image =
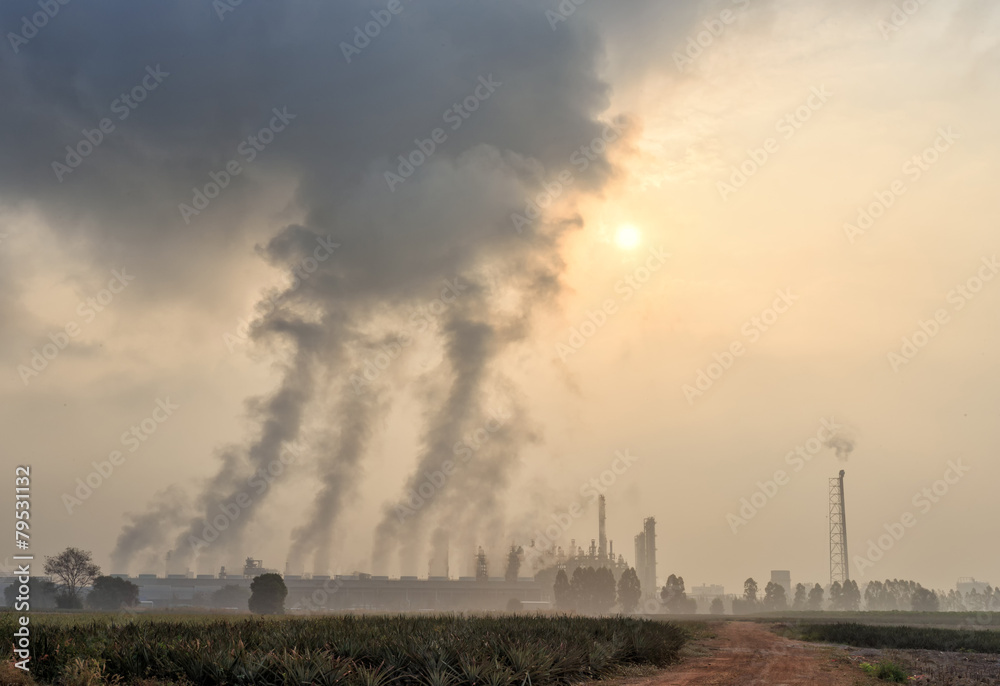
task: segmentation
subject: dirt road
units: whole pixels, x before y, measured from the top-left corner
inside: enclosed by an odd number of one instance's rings
[[[715,629],[716,637],[695,644],[691,655],[681,663],[652,677],[627,681],[627,686],[856,686],[870,683],[869,679],[853,667],[842,652],[780,637],[769,630],[767,626],[750,622],[733,622],[720,625]]]

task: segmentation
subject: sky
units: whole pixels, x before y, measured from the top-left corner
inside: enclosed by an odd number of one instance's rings
[[[859,581],[902,577],[947,590],[962,576],[1000,584],[996,506],[1000,271],[995,178],[1000,151],[994,116],[1000,103],[1000,8],[986,0],[657,2],[400,0],[309,2],[41,3],[18,0],[1,7],[0,93],[0,420],[6,467],[31,466],[31,552],[51,556],[69,545],[89,550],[108,573],[216,572],[251,556],[290,573],[424,575],[447,559],[450,576],[467,576],[477,547],[488,550],[496,576],[508,546],[586,546],[597,534],[596,492],[607,498],[609,538],[630,563],[644,517],[656,517],[659,584],[671,573],[739,593],[744,579],[790,569],[794,583],[829,581],[829,480],[845,469],[851,576]]]

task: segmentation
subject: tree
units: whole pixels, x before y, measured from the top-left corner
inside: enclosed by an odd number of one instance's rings
[[[985,602],[985,594],[980,594],[974,587],[970,593],[965,596],[965,603],[969,611],[986,611]]]
[[[510,598],[507,602],[506,607],[506,611],[511,613],[518,612],[522,610],[522,603],[519,599],[515,598]]]
[[[592,600],[594,612],[601,614],[610,612],[616,601],[616,585],[613,574],[609,568],[605,567],[600,567],[594,571],[593,580]]]
[[[843,606],[843,588],[840,582],[834,582],[831,586],[829,591],[830,607],[831,610],[838,611],[842,610]]]
[[[697,612],[697,601],[694,599],[688,599],[686,595],[684,579],[672,574],[668,577],[666,584],[661,590],[661,598],[669,613],[684,613],[693,614]]]
[[[724,604],[721,597],[715,597],[711,603],[710,608],[710,613],[713,615],[723,615],[725,612]]]
[[[867,585],[864,596],[866,609],[870,611],[893,611],[899,609],[897,596],[893,591],[893,583],[887,579],[885,583],[878,581],[872,581]]]
[[[250,585],[251,595],[248,602],[250,611],[257,614],[284,614],[284,602],[287,595],[287,588],[281,576],[273,572],[255,577]]]
[[[228,584],[217,590],[212,593],[209,600],[210,607],[220,608],[238,608],[243,609],[248,607],[248,602],[251,595],[249,590],[236,585]]]
[[[752,578],[748,578],[744,584],[744,593],[742,598],[733,599],[733,614],[747,614],[755,612],[759,609],[758,592],[758,586],[756,581]]]
[[[599,614],[609,612],[615,603],[616,599],[616,586],[613,574],[610,569],[603,567],[596,569],[589,567],[577,567],[569,581],[568,592],[557,575],[555,591],[558,605],[562,599],[562,609],[574,609],[580,612]]]
[[[589,612],[591,608],[592,568],[576,567],[570,580],[570,596],[573,609],[582,612]]]
[[[99,576],[94,580],[92,589],[87,598],[87,605],[93,609],[111,611],[115,611],[125,607],[134,607],[139,601],[139,587],[128,580],[109,576]]]
[[[945,596],[944,591],[941,591],[939,598],[945,600],[947,606],[944,610],[955,612],[965,612],[967,609],[960,594],[958,594],[956,590],[952,589]]]
[[[101,573],[100,567],[93,563],[91,552],[69,547],[57,556],[45,558],[44,569],[45,573],[59,579],[63,592],[60,607],[67,605],[80,607],[79,593],[83,588],[90,585]]]
[[[913,611],[924,612],[938,612],[940,608],[940,600],[935,592],[925,589],[918,584],[911,599]]]
[[[818,583],[809,591],[807,609],[811,611],[820,611],[823,609],[823,605],[825,592],[822,586]]]
[[[773,582],[769,582],[765,588],[765,597],[763,602],[765,610],[774,611],[779,611],[786,610],[788,604],[785,590],[783,586]]]
[[[505,580],[509,582],[516,582],[518,579],[519,571],[521,563],[521,556],[523,553],[523,549],[512,545],[508,556],[508,560],[505,575]]]
[[[796,585],[792,608],[795,611],[801,611],[806,608],[807,598],[807,590],[804,584],[800,583]]]
[[[843,586],[843,592],[841,602],[843,610],[848,611],[859,611],[861,602],[861,593],[857,582],[850,580],[846,580]]]
[[[557,574],[554,584],[553,591],[557,609],[568,610],[574,609],[574,601],[571,586],[567,575],[564,569],[560,569]]]
[[[28,583],[31,609],[52,609],[57,607],[57,589],[54,583],[35,577],[30,577]],[[14,608],[17,596],[20,595],[20,583],[12,583],[4,589],[5,606]]]
[[[619,579],[617,589],[618,602],[622,610],[626,614],[630,614],[635,611],[641,598],[641,590],[640,581],[634,568],[629,568],[624,571]]]

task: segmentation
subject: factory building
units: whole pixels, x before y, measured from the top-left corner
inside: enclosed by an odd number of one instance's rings
[[[317,576],[307,577],[288,575],[284,579],[288,592],[284,606],[289,613],[317,611],[383,611],[392,612],[428,610],[437,611],[504,611],[512,599],[519,601],[524,609],[546,609],[551,606],[552,588],[544,586],[532,578],[521,578],[512,583],[497,577],[478,582],[473,576],[458,579],[405,577],[394,579],[366,575],[348,576]],[[136,577],[114,574],[139,586],[139,599],[142,606],[153,609],[196,607],[209,607],[213,593],[227,586],[235,586],[249,591],[252,578],[231,575],[221,578],[211,575],[172,574],[160,577],[152,574],[142,574]],[[0,578],[0,591],[17,579]],[[246,612],[246,607],[233,608]]]

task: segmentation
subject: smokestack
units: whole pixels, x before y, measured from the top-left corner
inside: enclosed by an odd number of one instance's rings
[[[830,568],[831,584],[835,582],[843,583],[850,580],[847,535],[845,486],[844,488],[845,471],[841,470],[838,478],[830,478]]]
[[[653,589],[647,588],[646,567],[646,552],[645,533],[640,533],[635,536],[635,569],[640,582],[641,592],[645,595],[649,595]]]
[[[601,561],[607,559],[606,517],[606,510],[605,495],[599,495],[599,536],[598,557]]]
[[[847,532],[846,515],[846,504],[844,482],[846,472],[842,469],[839,474],[839,484],[841,507],[841,521],[843,540],[843,553],[845,562],[849,560]],[[845,564],[845,580],[850,581],[849,570],[849,564]]]
[[[479,547],[478,552],[476,556],[475,575],[477,581],[485,582],[488,581],[488,563],[486,555],[482,547]]]
[[[655,518],[649,516],[644,522],[644,534],[645,552],[644,557],[645,561],[646,575],[644,582],[647,588],[655,598],[657,590],[656,563],[655,530]]]

